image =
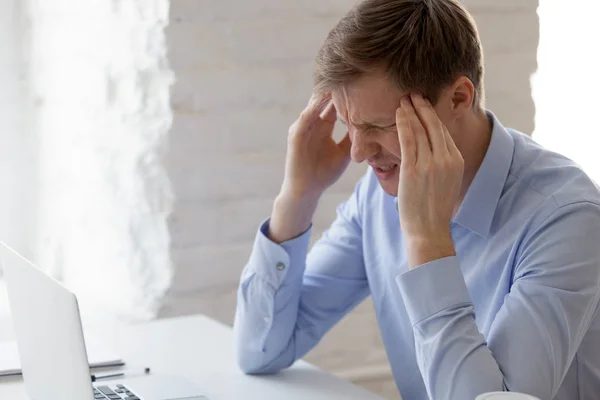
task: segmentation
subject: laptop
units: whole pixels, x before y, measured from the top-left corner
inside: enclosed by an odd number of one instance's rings
[[[59,399],[64,400],[83,400],[87,399],[104,400],[208,400],[196,386],[181,377],[165,375],[148,375],[104,383],[92,382],[78,305],[75,295],[4,243],[0,242],[0,261],[6,280],[17,345],[19,350],[24,381],[27,393],[31,400]]]

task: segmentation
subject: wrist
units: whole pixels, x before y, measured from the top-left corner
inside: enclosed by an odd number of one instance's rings
[[[446,232],[429,235],[408,236],[406,240],[406,245],[409,264],[409,268],[413,269],[421,265],[440,259],[457,255],[456,254],[453,241],[450,232]]]
[[[309,229],[320,198],[311,196],[303,197],[295,197],[284,194],[280,194],[276,198],[273,205],[273,209],[269,226],[269,235],[270,239],[277,243],[281,243],[301,235]]]
[[[275,199],[275,205],[285,206],[302,207],[309,207],[317,204],[320,198],[322,193],[317,191],[297,191],[286,188],[284,184]]]

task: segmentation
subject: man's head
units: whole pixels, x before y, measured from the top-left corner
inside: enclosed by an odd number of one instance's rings
[[[368,161],[370,165],[392,169],[387,174],[379,170],[378,176],[385,191],[393,195],[397,193],[399,166],[401,154],[395,123],[395,111],[399,107],[401,96],[418,91],[430,100],[440,118],[456,141],[461,119],[468,114],[481,114],[483,109],[483,58],[481,45],[475,24],[466,10],[455,0],[364,0],[352,9],[329,34],[318,55],[314,79],[315,92],[331,93],[339,118],[347,125],[352,143],[352,159],[357,162]]]

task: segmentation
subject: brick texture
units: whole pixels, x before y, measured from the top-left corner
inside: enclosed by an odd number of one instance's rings
[[[274,0],[244,1],[172,0],[167,35],[170,62],[176,74],[176,82],[172,89],[172,104],[175,112],[167,163],[177,201],[170,223],[174,250],[218,246],[223,249],[223,259],[228,260],[228,246],[251,245],[258,222],[269,215],[270,205],[279,188],[283,173],[287,130],[303,107],[310,93],[313,58],[326,33],[354,2],[348,1],[281,2]],[[471,10],[478,25],[486,57],[486,84],[487,104],[505,124],[528,133],[533,130],[534,108],[530,93],[529,77],[535,71],[538,28],[536,11],[537,1],[509,1],[500,3],[489,0],[469,0],[464,3]],[[317,215],[329,214],[333,208],[330,199],[340,200],[346,197],[365,168],[355,166],[324,198],[328,210]],[[176,265],[176,272],[195,280],[199,289],[205,288],[201,268],[187,263]],[[241,266],[225,262],[231,269],[227,284],[236,281]],[[332,218],[316,218],[315,231],[321,231]]]

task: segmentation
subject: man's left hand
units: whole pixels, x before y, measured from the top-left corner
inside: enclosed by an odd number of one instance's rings
[[[464,161],[447,129],[437,115],[431,103],[419,94],[402,97],[401,107],[397,109],[396,120],[401,151],[401,160],[398,193],[398,203],[401,227],[406,241],[410,269],[438,259],[455,255],[455,251],[450,232],[450,223],[458,203],[463,175]]]

